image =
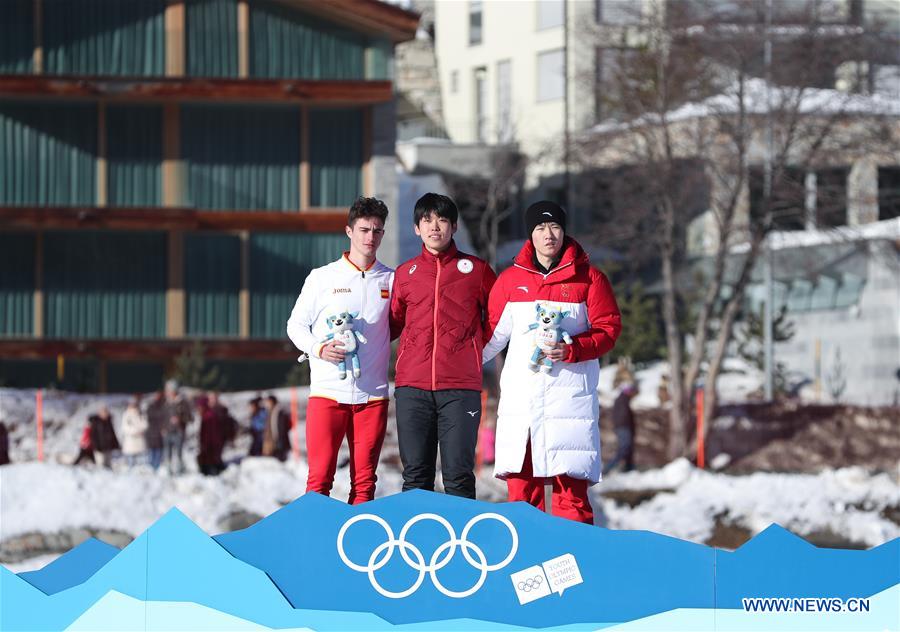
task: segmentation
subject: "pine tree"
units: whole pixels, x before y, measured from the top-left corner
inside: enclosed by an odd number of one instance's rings
[[[217,366],[208,366],[205,356],[205,349],[201,341],[196,341],[189,347],[185,348],[179,356],[175,358],[175,368],[171,377],[178,381],[181,385],[207,390],[222,390],[228,381]]]
[[[610,360],[617,360],[622,357],[627,357],[636,363],[648,362],[662,358],[666,353],[660,323],[658,305],[655,298],[646,294],[643,285],[639,280],[627,286],[617,288],[616,295],[622,318],[622,331],[613,350],[609,355]]]
[[[751,311],[747,313],[747,317],[742,328],[737,331],[738,352],[739,356],[760,370],[765,370],[764,320],[763,311],[766,308],[762,305],[759,313]],[[794,323],[787,318],[787,306],[783,304],[773,319],[773,339],[774,343],[789,341],[795,334]],[[774,368],[774,384],[777,391],[784,391],[786,384],[786,365],[776,362]]]

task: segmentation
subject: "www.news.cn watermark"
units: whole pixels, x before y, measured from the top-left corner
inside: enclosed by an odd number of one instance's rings
[[[823,613],[867,613],[870,609],[870,600],[866,598],[849,598],[845,600],[840,598],[811,597],[805,598],[742,598],[743,611],[761,613],[798,613],[802,612]]]

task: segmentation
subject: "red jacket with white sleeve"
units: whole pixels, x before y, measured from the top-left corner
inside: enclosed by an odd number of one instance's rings
[[[499,403],[494,474],[502,478],[511,473],[520,473],[527,443],[531,440],[534,477],[564,475],[596,482],[600,480],[599,406],[597,391],[599,372],[598,358],[612,349],[621,330],[621,317],[609,281],[603,273],[590,265],[587,255],[578,243],[566,236],[559,264],[545,275],[532,263],[535,251],[531,240],[527,241],[514,261],[514,265],[501,274],[490,295],[488,310],[488,338],[483,359],[488,361],[509,344],[509,349],[501,377],[501,398]],[[535,347],[534,336],[528,328],[535,320],[536,302],[567,312],[560,326],[570,334],[573,341],[563,362],[556,362],[549,374],[531,371],[529,360]]]

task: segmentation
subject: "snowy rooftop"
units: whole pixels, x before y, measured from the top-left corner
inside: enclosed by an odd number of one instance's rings
[[[744,82],[743,102],[745,111],[750,114],[763,115],[769,110],[767,103],[771,103],[771,110],[786,109],[808,115],[847,114],[886,116],[900,116],[900,101],[881,94],[864,95],[846,93],[835,89],[799,88],[789,88],[771,85],[771,90],[767,90],[768,83],[761,79],[753,78]],[[734,83],[724,92],[694,103],[689,103],[667,113],[666,120],[671,123],[738,112],[740,103],[739,83]],[[649,114],[630,122],[607,121],[590,128],[588,134],[604,134],[624,131],[633,127],[658,124],[660,119],[656,114]]]
[[[886,240],[900,240],[900,217],[891,219],[854,226],[845,226],[820,230],[787,231],[770,233],[769,246],[774,250],[830,245],[859,241]],[[736,255],[749,251],[749,244],[738,244],[730,251]]]

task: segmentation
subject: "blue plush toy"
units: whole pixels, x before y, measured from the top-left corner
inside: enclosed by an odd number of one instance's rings
[[[351,361],[353,374],[357,379],[361,375],[359,359],[357,353],[358,349],[357,340],[364,345],[368,342],[365,336],[353,329],[354,321],[358,314],[345,311],[327,318],[328,327],[333,331],[327,335],[323,342],[334,340],[342,343],[346,358],[338,364],[340,380],[346,379],[347,373],[347,361]]]
[[[545,353],[556,347],[560,340],[568,344],[572,344],[572,339],[568,333],[559,326],[569,312],[535,303],[536,322],[529,326],[528,331],[536,330],[534,334],[535,347],[529,362],[529,367],[535,372],[539,370],[548,374],[552,370],[553,361],[546,357]]]

